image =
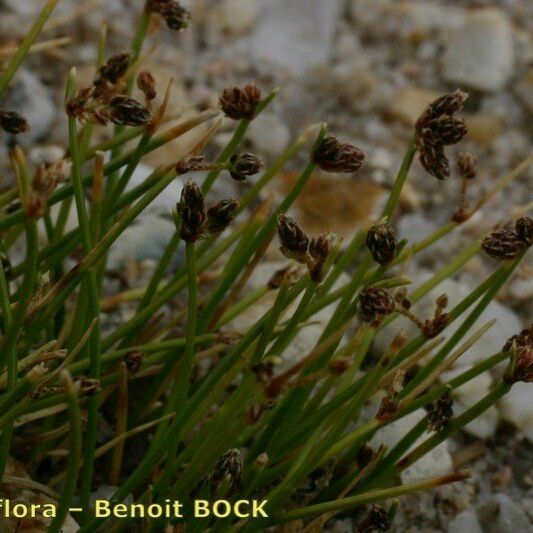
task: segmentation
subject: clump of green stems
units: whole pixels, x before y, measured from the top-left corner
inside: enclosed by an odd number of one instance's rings
[[[168,266],[181,243],[180,222],[146,288],[103,296],[107,251],[127,227],[176,179],[188,156],[195,159],[219,126],[218,112],[207,111],[166,127],[163,107],[146,125],[118,125],[105,142],[92,142],[93,124],[69,115],[69,175],[36,204],[35,185],[23,149],[16,146],[10,154],[17,187],[0,195],[2,251],[6,256],[18,238],[25,238],[26,255],[18,265],[0,267],[0,303],[2,334],[0,341],[0,472],[4,470],[16,442],[33,446],[27,466],[43,483],[60,492],[58,516],[49,527],[57,532],[72,503],[87,510],[80,519],[81,531],[94,531],[103,521],[92,516],[88,502],[96,477],[117,486],[111,501],[118,503],[133,495],[138,502],[161,502],[168,498],[181,500],[187,507],[196,495],[210,499],[267,499],[269,519],[184,519],[191,531],[257,530],[300,519],[316,528],[334,515],[393,498],[388,515],[391,519],[399,496],[467,478],[466,471],[413,484],[400,484],[400,473],[491,406],[510,389],[513,380],[505,380],[456,419],[428,435],[414,450],[411,446],[429,429],[427,415],[390,450],[378,450],[365,466],[357,462],[358,453],[380,429],[439,398],[509,358],[509,352],[498,351],[445,384],[437,379],[491,324],[472,332],[474,323],[516,269],[526,252],[504,262],[446,315],[434,339],[424,328],[415,338],[396,337],[375,365],[362,371],[375,335],[407,310],[397,303],[382,320],[360,321],[360,292],[374,286],[374,296],[410,283],[394,269],[446,237],[452,239],[461,222],[451,221],[419,242],[397,242],[390,229],[373,233],[387,236],[387,251],[378,256],[365,248],[366,227],[345,244],[325,234],[310,245],[286,214],[318,166],[335,170],[340,164],[353,171],[362,163],[362,153],[330,136],[324,123],[308,127],[243,194],[227,229],[186,241],[186,263],[170,274]],[[281,219],[285,253],[310,268],[297,279],[289,274],[243,298],[240,292],[272,241]],[[277,89],[259,100],[252,114],[248,105],[231,138],[199,185],[206,198],[215,180],[224,180],[252,120],[277,96]],[[294,336],[330,303],[336,307],[316,346],[296,366],[280,372],[270,362],[283,357]],[[196,135],[196,144],[176,161],[162,161],[144,183],[128,190],[128,181],[144,156],[189,131]],[[313,154],[290,193],[274,208],[260,204],[261,192],[287,163],[306,149]],[[407,296],[413,304],[481,253],[480,241],[474,241]],[[389,390],[396,377],[408,371],[415,376],[395,393],[393,410],[365,421],[360,420],[362,406],[380,390]],[[58,1],[49,1],[0,78],[1,97]],[[380,219],[382,226],[393,218],[419,143],[411,140]],[[228,334],[223,326],[249,309],[270,290],[276,301],[250,329]],[[151,13],[146,9],[131,44],[131,63],[126,75],[126,94],[131,91]],[[303,504],[297,497],[309,474],[326,465],[335,474],[330,484]],[[137,304],[135,313],[105,336],[99,324],[107,311],[127,302]],[[470,211],[476,212],[531,164],[531,157],[502,178]],[[229,472],[214,476],[221,457],[233,449],[239,449],[243,463],[237,480]],[[133,466],[122,461],[129,439],[142,439],[147,445],[141,460]],[[182,294],[189,300],[183,313],[153,320],[167,304]],[[115,435],[102,443],[98,431],[100,419],[112,411]],[[65,219],[73,202],[77,211],[79,226],[65,233]],[[66,103],[77,91],[75,68],[66,80]],[[105,28],[98,45],[100,66],[105,63]],[[193,371],[199,361],[212,360],[209,370],[199,374]],[[47,457],[57,458],[51,472],[38,469]],[[39,241],[37,223],[43,219],[48,242]],[[161,531],[165,522],[154,519],[143,527]],[[460,327],[446,339],[447,326],[459,321]],[[342,272],[350,272],[348,283],[337,286]],[[330,160],[326,148],[338,150],[339,159]],[[72,254],[81,244],[81,258],[73,263]],[[140,385],[140,399],[127,392]],[[244,97],[259,97],[252,86]],[[59,216],[52,216],[53,205],[59,206]]]

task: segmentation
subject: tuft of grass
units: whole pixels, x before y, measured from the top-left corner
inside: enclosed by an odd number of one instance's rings
[[[306,129],[246,190],[243,197],[209,205],[209,193],[216,180],[245,179],[263,166],[255,155],[238,153],[250,124],[279,93],[277,88],[264,97],[254,84],[224,90],[220,110],[236,122],[234,135],[212,163],[200,154],[218,128],[220,111],[202,112],[166,130],[168,88],[150,86],[150,73],[143,73],[146,102],[133,101],[129,96],[142,66],[142,49],[151,17],[161,17],[174,31],[187,27],[189,17],[177,2],[147,1],[128,54],[106,59],[104,26],[98,45],[97,81],[90,87],[77,87],[75,68],[67,75],[65,105],[68,116],[69,155],[49,168],[29,168],[23,149],[15,144],[10,157],[17,185],[0,196],[1,267],[0,272],[0,474],[16,451],[13,437],[33,443],[32,466],[42,483],[61,488],[57,514],[49,531],[59,531],[73,501],[85,509],[80,518],[81,531],[94,531],[104,520],[94,517],[88,503],[103,470],[117,487],[111,502],[119,503],[130,497],[147,504],[178,498],[185,506],[187,519],[151,519],[149,529],[162,530],[165,525],[186,522],[190,530],[255,531],[289,522],[307,520],[309,529],[320,528],[333,515],[392,498],[389,510],[375,505],[365,520],[393,521],[399,496],[467,479],[468,471],[409,485],[400,483],[400,473],[489,408],[518,381],[532,381],[532,330],[520,333],[476,366],[441,385],[437,378],[492,325],[471,332],[475,322],[511,276],[532,244],[533,222],[526,215],[512,228],[505,228],[467,246],[416,290],[408,291],[410,280],[398,275],[398,267],[443,239],[453,239],[457,228],[533,162],[530,157],[495,184],[472,208],[462,196],[450,222],[419,242],[398,241],[393,227],[397,205],[417,153],[428,172],[440,180],[451,173],[443,147],[460,141],[465,132],[464,122],[456,117],[467,94],[457,91],[432,102],[418,122],[380,219],[356,233],[346,245],[328,232],[311,237],[287,213],[317,168],[343,173],[355,173],[365,160],[363,152],[331,135],[324,122]],[[199,170],[205,171],[204,183],[187,182],[172,214],[177,228],[145,288],[104,295],[107,252],[120,236],[172,182]],[[409,307],[485,251],[501,264],[450,311],[444,297],[438,299],[434,316],[421,321]],[[195,496],[208,499],[267,499],[268,518],[195,518],[188,512]],[[510,362],[503,381],[455,420],[446,409],[455,389],[506,360]],[[390,450],[375,450],[365,465],[357,460],[371,438],[384,427],[418,409],[434,404],[426,416]],[[197,140],[187,155],[175,161],[163,160],[143,184],[127,188],[135,169],[147,154],[191,131]],[[296,336],[326,306],[334,304],[334,312],[313,349],[292,366],[277,366]],[[310,151],[308,162],[291,191],[274,207],[261,202],[261,193],[280,170],[305,148]],[[240,293],[274,239],[278,239],[289,268],[271,275],[257,291],[242,298]],[[34,42],[57,1],[49,0],[0,78],[0,96]],[[400,332],[390,339],[390,349],[369,358],[375,334],[404,314],[421,329],[413,339]],[[248,310],[269,291],[275,294],[274,303],[248,330],[224,334],[223,326]],[[134,314],[105,336],[100,325],[107,313],[127,302],[137,304]],[[319,468],[327,468],[333,476],[329,484],[304,500],[300,490]],[[26,125],[14,109],[3,113],[3,128],[23,135]],[[162,316],[160,310],[182,293],[187,299],[187,308],[174,316]],[[384,389],[386,396],[372,419],[361,418],[362,407]],[[23,235],[27,254],[18,265],[9,265],[10,252]],[[187,261],[172,273],[168,268],[183,240]],[[99,428],[103,417],[115,426],[114,437],[102,443]],[[129,444],[146,448],[137,464],[124,460]],[[106,140],[94,144],[91,133],[112,122],[115,126]],[[65,220],[74,201],[79,225],[65,234]],[[167,92],[161,108],[153,110],[150,89]],[[473,157],[463,158],[464,181],[475,175]],[[132,519],[110,520],[105,527],[133,527]],[[37,223],[45,223],[47,242],[38,241]],[[45,472],[38,468],[47,457],[57,458]],[[339,287],[336,283],[343,272],[351,273],[349,281]],[[430,435],[413,450],[412,445],[429,429]],[[453,335],[446,334],[451,323],[460,323]],[[54,219],[49,208],[56,205],[60,215]]]

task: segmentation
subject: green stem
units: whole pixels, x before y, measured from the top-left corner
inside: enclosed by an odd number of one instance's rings
[[[69,511],[69,507],[75,494],[78,476],[78,467],[81,460],[81,448],[82,444],[81,429],[81,417],[76,390],[68,372],[63,371],[62,379],[67,392],[66,398],[67,400],[70,424],[68,449],[69,451],[67,469],[63,489],[59,503],[56,517],[53,519],[48,531],[54,533],[59,532]]]
[[[0,77],[0,97],[3,96],[11,80],[30,49],[33,43],[41,31],[45,23],[51,14],[59,0],[48,0],[30,29],[25,35],[23,40],[18,47],[16,52]]]

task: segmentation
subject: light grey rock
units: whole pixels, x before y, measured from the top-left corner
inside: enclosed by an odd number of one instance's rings
[[[443,58],[443,76],[447,82],[464,85],[471,88],[489,92],[495,92],[501,90],[507,83],[512,75],[514,63],[514,55],[513,32],[511,24],[504,12],[494,8],[489,8],[472,11],[468,14],[462,26],[450,32],[446,39],[446,48]]]
[[[284,68],[291,74],[297,77],[302,75],[311,68],[326,63],[331,53],[333,37],[343,4],[342,0],[293,0],[289,2],[285,0],[261,0],[258,21],[250,41],[255,60],[259,62],[267,61]]]
[[[479,509],[478,513],[484,533],[524,533],[533,531],[533,527],[527,516],[520,506],[511,500],[506,494],[500,493],[494,495],[490,501]]]
[[[33,165],[37,165],[42,164],[49,165],[54,162],[60,159],[65,155],[65,151],[63,147],[56,145],[42,145],[33,147],[29,152],[29,159]]]
[[[269,157],[275,157],[280,155],[289,143],[291,136],[288,126],[279,118],[275,115],[270,113],[261,113],[251,124],[248,131],[248,137],[258,152]]]
[[[352,0],[350,11],[353,19],[366,31],[382,34],[401,35],[407,37],[414,34],[427,34],[434,38],[434,32],[459,26],[464,21],[464,12],[462,8],[426,0],[410,1],[388,0]]]
[[[448,442],[444,441],[412,465],[402,472],[401,477],[403,483],[411,483],[421,481],[433,477],[443,476],[449,473],[453,470],[453,461],[448,446]],[[395,421],[379,430],[369,443],[372,448],[376,449],[381,445],[385,446],[389,450],[397,444],[426,414],[424,410],[420,409],[412,413]],[[414,448],[430,436],[426,433],[421,436],[413,445],[410,449]]]
[[[504,396],[500,401],[498,405],[503,419],[513,424],[533,443],[533,388],[532,384],[519,382],[514,385],[509,393]]]
[[[172,221],[160,217],[152,213],[148,213],[143,216],[125,230],[111,247],[109,253],[107,266],[112,270],[119,270],[123,268],[127,261],[132,259],[138,261],[149,259],[159,260],[162,256],[166,247],[172,236],[176,231],[175,225]],[[171,268],[179,265],[183,260],[183,250],[180,246],[171,264]]]
[[[259,8],[256,0],[224,0],[206,11],[206,16],[211,27],[210,31],[225,33],[231,35],[237,35],[246,33],[253,27],[258,15]]]
[[[467,509],[458,514],[447,526],[447,533],[483,533],[477,517],[475,511]]]
[[[9,110],[15,111],[21,114],[28,122],[30,129],[26,132],[17,136],[17,141],[23,144],[30,144],[41,138],[49,134],[49,130],[56,116],[56,111],[61,108],[55,106],[50,96],[49,92],[36,75],[22,67],[17,73],[0,104]]]
[[[492,301],[472,327],[470,334],[491,320],[496,319],[496,323],[471,347],[457,360],[454,367],[462,367],[474,364],[485,359],[498,351],[509,337],[515,334],[523,329],[521,321],[513,310],[496,301]],[[429,318],[433,315],[435,300],[444,293],[448,296],[449,304],[448,309],[452,308],[474,289],[456,280],[447,279],[434,289],[419,302],[413,306],[412,311],[421,319]],[[417,335],[418,331],[415,325],[404,317],[400,317],[387,327],[377,336],[375,346],[378,350],[385,351],[391,335],[403,328],[411,336]],[[430,273],[425,270],[417,270],[408,276],[415,282],[408,290],[412,290],[430,277]],[[462,316],[446,328],[442,334],[448,338],[454,333],[461,324]],[[463,339],[468,338],[468,333]],[[468,312],[463,316],[468,316]]]

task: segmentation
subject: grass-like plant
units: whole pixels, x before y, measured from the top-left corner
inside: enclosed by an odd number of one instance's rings
[[[413,484],[401,484],[400,473],[486,410],[507,393],[515,381],[533,381],[533,331],[522,331],[474,366],[443,385],[438,378],[489,326],[473,332],[471,327],[518,266],[533,241],[533,221],[526,216],[468,246],[413,292],[395,268],[443,238],[453,239],[455,230],[532,162],[530,158],[501,179],[472,207],[461,201],[450,222],[419,242],[398,242],[391,223],[415,154],[430,174],[442,180],[451,174],[444,146],[460,142],[467,129],[458,114],[467,95],[459,90],[435,100],[420,117],[380,219],[345,243],[327,232],[312,238],[286,214],[316,169],[341,173],[355,173],[364,162],[363,152],[328,133],[326,123],[307,128],[240,197],[205,207],[215,180],[244,180],[263,168],[257,156],[237,151],[250,123],[276,96],[277,90],[264,97],[255,85],[225,90],[220,98],[221,112],[237,122],[234,135],[214,162],[206,162],[200,153],[218,128],[218,111],[202,112],[171,127],[165,126],[169,88],[156,87],[151,73],[142,70],[141,49],[151,17],[160,17],[176,31],[188,26],[189,14],[174,0],[148,0],[129,52],[105,58],[105,30],[100,40],[96,82],[79,88],[73,68],[66,79],[65,111],[68,115],[69,155],[49,167],[29,168],[23,149],[15,144],[10,156],[17,187],[0,195],[0,227],[3,257],[0,278],[1,337],[0,342],[0,472],[4,471],[9,455],[17,455],[15,442],[34,442],[27,464],[45,485],[59,492],[58,513],[49,530],[58,532],[70,506],[86,509],[76,516],[82,531],[95,531],[105,520],[93,517],[89,505],[95,473],[105,470],[109,483],[117,487],[112,499],[117,504],[130,497],[144,504],[178,500],[184,503],[186,518],[171,521],[186,524],[186,531],[259,530],[294,521],[304,531],[318,531],[335,513],[358,512],[362,531],[389,527],[397,507],[396,497],[466,479],[466,470]],[[129,225],[177,178],[185,181],[173,215],[177,228],[145,289],[122,292],[112,297],[114,306],[138,301],[136,313],[104,336],[99,324],[111,301],[103,296],[107,251]],[[500,260],[493,273],[449,311],[445,295],[437,300],[435,316],[421,321],[409,308],[480,253]],[[195,498],[214,500],[265,499],[268,518],[194,518],[187,511]],[[509,361],[503,381],[460,416],[452,417],[453,390],[504,361]],[[282,370],[276,365],[298,332],[324,307],[333,303],[336,307],[316,346],[297,363]],[[130,179],[143,156],[188,132],[198,132],[195,147],[177,161],[162,161],[144,183],[128,189]],[[260,204],[260,193],[294,155],[309,149],[310,159],[290,192],[272,211]],[[241,298],[241,291],[275,237],[284,255],[302,267],[278,272],[257,291]],[[391,449],[368,450],[367,442],[385,426],[423,407],[428,414]],[[419,325],[420,333],[411,339],[399,330],[386,352],[368,357],[375,334],[403,314]],[[57,2],[49,0],[0,79],[1,97]],[[276,294],[274,305],[249,330],[223,334],[223,326],[255,304],[268,290]],[[130,529],[136,521],[147,530],[162,531],[167,519],[109,519],[104,528]],[[17,110],[0,109],[0,124],[8,133],[23,135],[28,126]],[[322,467],[331,473],[330,483],[304,499],[299,490]],[[187,310],[175,318],[151,320],[180,293],[187,297]],[[381,389],[387,392],[373,419],[361,421],[362,407]],[[124,451],[130,438],[146,449],[138,463],[124,462]],[[457,164],[465,186],[475,175],[475,161],[464,154]],[[21,263],[9,265],[10,248],[24,237],[26,253]],[[103,415],[114,423],[115,436],[102,443],[98,425]],[[169,274],[169,264],[183,240],[187,263]],[[114,123],[114,131],[103,143],[92,142],[93,129]],[[66,217],[73,202],[77,210],[78,227],[65,232]],[[203,184],[186,180],[189,172],[207,170]],[[146,97],[142,103],[129,97],[135,82]],[[161,109],[152,105],[157,91],[168,90]],[[342,272],[351,272],[349,281],[335,290]],[[37,236],[41,220],[48,240],[43,244]],[[197,371],[197,362],[212,359],[208,370]],[[446,335],[449,324],[460,323],[452,335]],[[216,276],[205,275],[222,264]]]

